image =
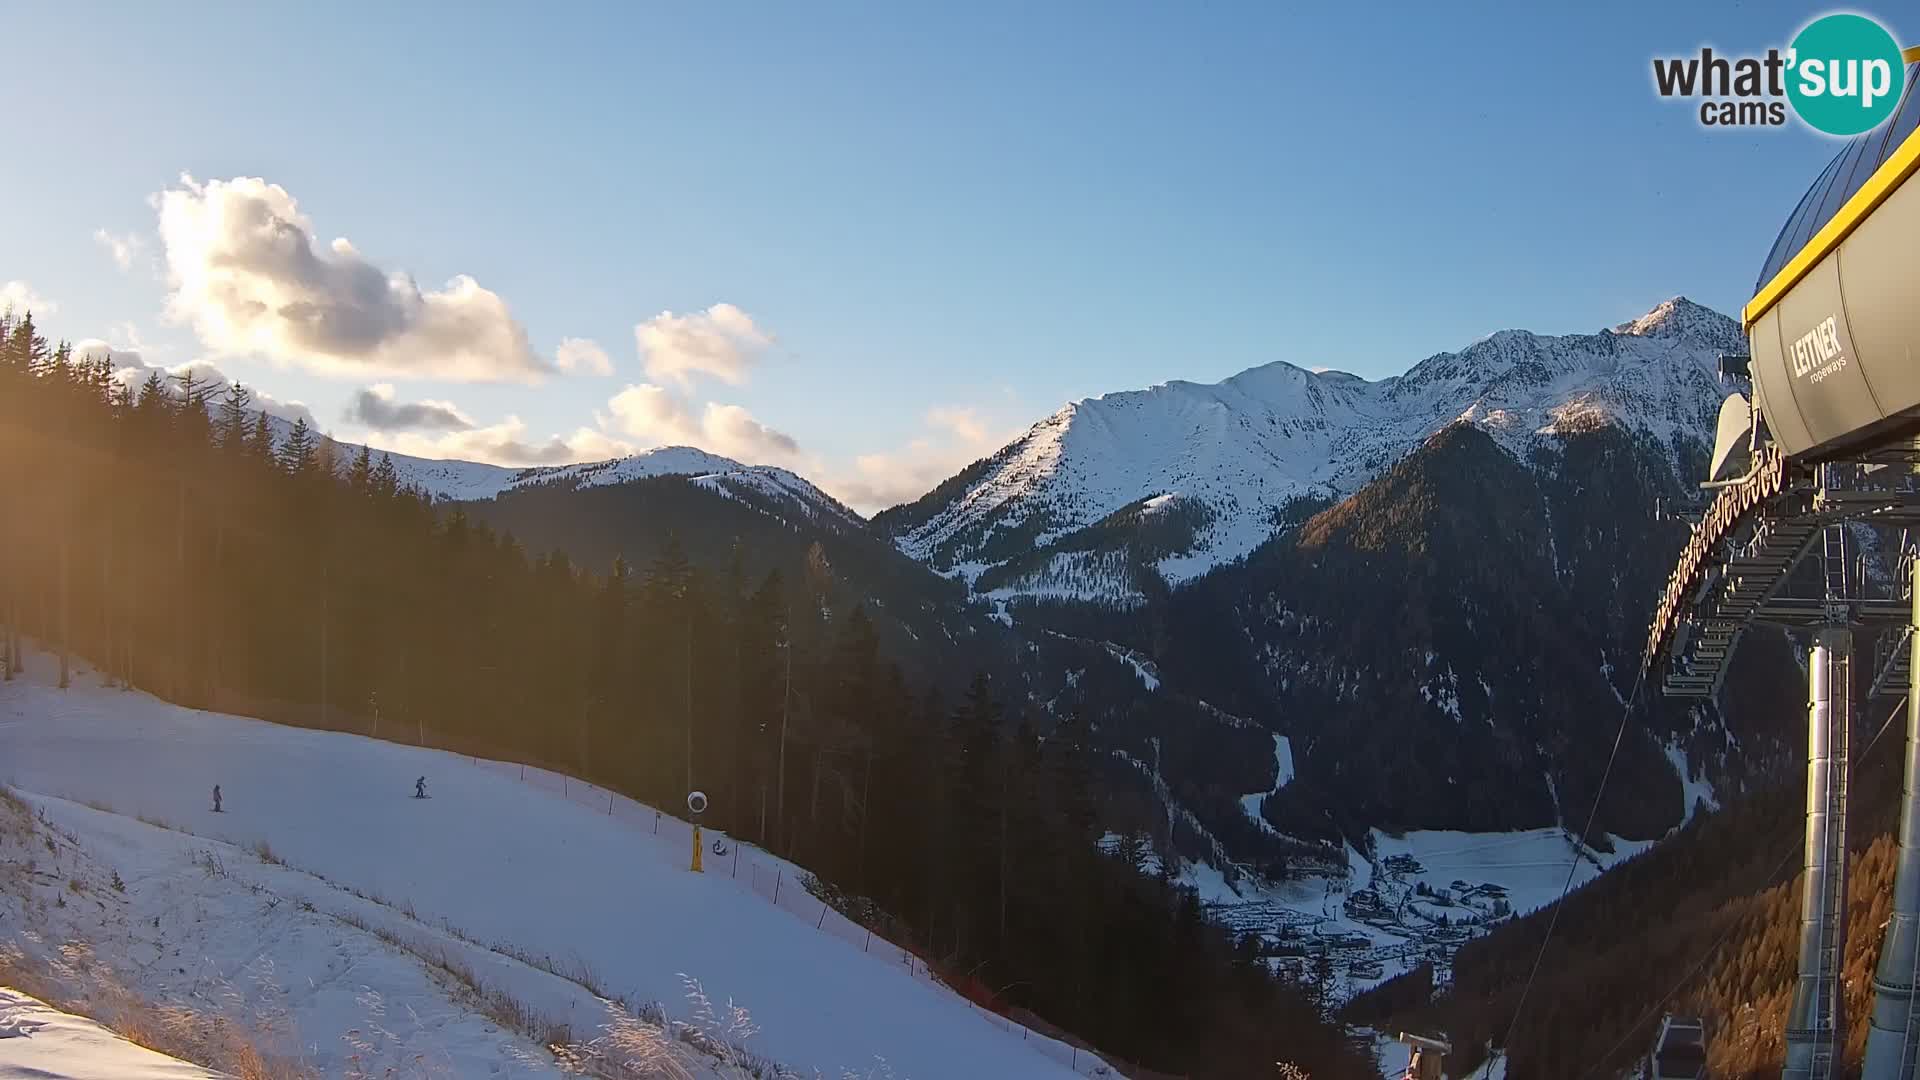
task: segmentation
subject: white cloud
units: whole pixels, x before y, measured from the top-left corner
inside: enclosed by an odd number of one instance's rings
[[[795,438],[765,425],[742,406],[708,402],[697,415],[664,388],[653,384],[629,385],[607,403],[611,415],[601,421],[646,446],[689,445],[749,464],[799,465],[804,457]]]
[[[961,443],[972,446],[994,442],[995,438],[975,407],[937,406],[927,411],[926,419],[934,429],[945,432]]]
[[[655,441],[658,445],[679,440],[693,429],[691,419],[683,407],[665,388],[651,384],[638,384],[628,386],[609,401],[608,406],[614,420],[622,431],[636,438]]]
[[[455,277],[440,291],[423,291],[408,274],[376,267],[343,238],[317,252],[311,225],[287,190],[255,177],[200,182],[183,175],[180,185],[154,196],[170,282],[169,315],[192,326],[205,345],[220,354],[261,355],[328,375],[430,377],[458,381],[536,381],[554,366],[532,350],[525,329],[511,317],[505,301],[466,275]]]
[[[821,486],[858,511],[869,513],[917,499],[966,466],[994,452],[1018,434],[1017,429],[998,426],[982,417],[976,408],[940,405],[924,414],[928,431],[895,449],[857,456],[851,469],[826,477]]]
[[[414,402],[399,402],[393,385],[382,383],[360,390],[349,401],[344,418],[349,422],[373,429],[387,431],[412,430],[465,431],[475,428],[476,424],[451,402],[430,400]]]
[[[32,313],[36,316],[43,316],[57,312],[59,306],[56,302],[37,294],[29,283],[19,280],[10,280],[0,285],[0,312],[10,309],[17,315]]]
[[[92,360],[107,359],[118,368],[133,367],[146,368],[141,352],[134,348],[116,348],[103,339],[91,338],[74,342],[73,352],[76,359]]]
[[[554,465],[619,457],[634,452],[635,447],[584,426],[567,437],[556,435],[544,441],[528,441],[526,424],[514,415],[497,424],[432,437],[414,432],[373,433],[366,440],[369,446],[413,456],[441,459],[451,458],[510,466]]]
[[[717,303],[704,311],[678,315],[667,311],[635,327],[636,342],[644,360],[644,371],[655,379],[672,381],[686,389],[694,375],[710,375],[735,386],[745,383],[750,369],[773,341],[746,312],[731,303]]]
[[[130,270],[139,253],[144,249],[145,241],[141,236],[132,233],[116,235],[103,228],[95,229],[93,239],[106,250],[120,270],[126,271]]]
[[[701,429],[713,451],[749,464],[794,462],[800,454],[799,444],[792,436],[764,425],[741,406],[708,402],[702,414]]]
[[[562,371],[580,371],[601,376],[613,374],[613,365],[608,355],[600,345],[589,339],[573,338],[569,337],[562,340],[556,351],[556,363]]]

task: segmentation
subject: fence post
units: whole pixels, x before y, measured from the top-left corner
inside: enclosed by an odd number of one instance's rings
[[[653,829],[654,836],[658,834],[661,815],[660,811],[656,810],[656,814]]]
[[[816,929],[819,930],[823,928],[825,914],[829,910],[828,905],[822,902],[821,913],[816,924]]]
[[[869,951],[872,938],[872,932],[871,928],[868,928],[863,946],[863,953],[868,952]]]
[[[525,765],[522,763],[519,770],[519,777],[522,782],[524,782],[525,776]]]
[[[737,879],[737,874],[739,855],[739,841],[736,839],[734,846],[733,856],[732,876]]]
[[[777,906],[781,882],[785,868],[780,868],[776,880],[776,888],[773,901]]]
[[[613,793],[609,790],[608,811],[608,815],[612,817],[614,798]]]

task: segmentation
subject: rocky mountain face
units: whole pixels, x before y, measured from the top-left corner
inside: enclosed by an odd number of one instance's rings
[[[1464,421],[1447,427],[1372,483],[1236,564],[1173,593],[1165,608],[1161,670],[1169,686],[1198,685],[1235,713],[1274,720],[1293,744],[1296,779],[1262,809],[1275,826],[1302,830],[1329,814],[1346,836],[1371,827],[1494,831],[1550,825],[1583,826],[1628,698],[1635,704],[1596,823],[1597,830],[1631,838],[1653,838],[1776,764],[1798,710],[1767,704],[1737,711],[1668,703],[1652,685],[1636,687],[1645,619],[1686,526],[1654,518],[1653,504],[1682,494],[1660,446],[1611,426],[1566,435],[1522,461]],[[1752,668],[1760,699],[1793,702],[1797,683],[1791,656],[1779,638],[1756,635],[1741,659]]]
[[[1781,635],[1752,634],[1738,659],[1745,672],[1720,705],[1678,704],[1637,683],[1646,619],[1687,527],[1657,510],[1694,501],[1722,388],[1714,375],[1717,356],[1743,344],[1733,320],[1678,298],[1610,331],[1557,338],[1507,330],[1378,382],[1275,363],[1210,386],[1180,383],[1073,404],[923,498],[875,519],[905,552],[970,585],[1030,641],[1028,676],[1038,708],[1085,717],[1108,742],[1146,806],[1139,819],[1190,858],[1255,872],[1305,859],[1343,867],[1345,843],[1363,846],[1370,830],[1582,827],[1610,756],[1615,759],[1594,831],[1634,839],[1652,838],[1790,767],[1802,688],[1797,653]],[[1635,702],[1616,756],[1611,749],[1629,698]],[[1290,775],[1266,743],[1284,739]]]
[[[1679,458],[1678,438],[1698,439],[1723,397],[1715,376],[1717,354],[1744,348],[1737,324],[1684,298],[1674,298],[1630,323],[1589,335],[1545,336],[1517,330],[1500,331],[1459,351],[1428,356],[1402,375],[1372,382],[1341,372],[1274,362],[1211,385],[1179,382],[1072,403],[918,501],[879,514],[874,521],[909,554],[992,595],[1142,603],[1159,586],[1180,584],[1249,554],[1281,527],[1351,494],[1447,425],[1466,419],[1521,459],[1559,434],[1611,424],[1644,434]]]

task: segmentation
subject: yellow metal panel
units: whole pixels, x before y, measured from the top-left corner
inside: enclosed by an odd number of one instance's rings
[[[1749,329],[1818,263],[1831,252],[1920,167],[1920,129],[1916,129],[1834,216],[1754,298],[1744,309],[1744,323]]]

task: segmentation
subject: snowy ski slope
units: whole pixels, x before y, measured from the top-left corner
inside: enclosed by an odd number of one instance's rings
[[[716,1002],[732,1001],[749,1009],[759,1030],[751,1049],[771,1060],[833,1075],[885,1063],[899,1079],[1088,1075],[1090,1057],[980,1011],[906,965],[899,950],[864,942],[848,923],[835,934],[824,924],[840,918],[794,887],[791,871],[751,848],[737,879],[709,852],[709,874],[688,873],[686,833],[656,836],[631,803],[610,807],[599,791],[544,790],[520,779],[516,768],[353,736],[297,729],[173,706],[141,693],[104,689],[90,674],[65,693],[54,688],[42,656],[29,677],[0,687],[0,781],[28,793],[102,805],[127,818],[146,816],[195,835],[249,849],[266,842],[287,867],[411,910],[422,924],[450,926],[467,938],[590,969],[609,992],[683,1011],[683,974],[699,979]],[[766,871],[785,877],[780,904],[768,902]],[[223,788],[226,813],[211,814],[208,795],[216,782]],[[420,774],[426,774],[431,800],[408,798]]]
[[[0,1080],[93,1080],[110,1077],[120,1080],[217,1080],[219,1075],[135,1045],[90,1020],[63,1012],[32,997],[0,986]]]

